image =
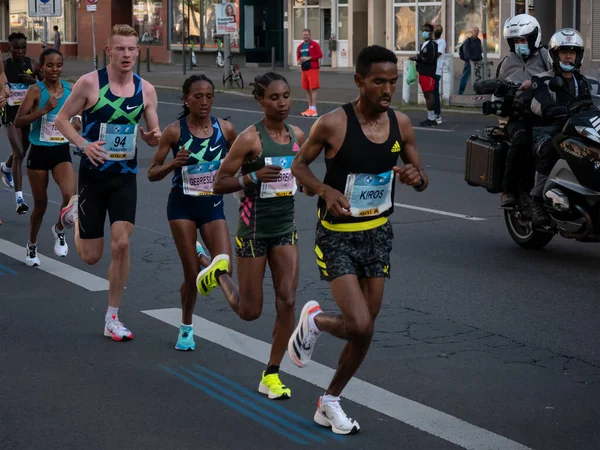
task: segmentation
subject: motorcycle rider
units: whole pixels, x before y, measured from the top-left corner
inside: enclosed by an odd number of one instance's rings
[[[580,33],[574,29],[566,28],[558,31],[550,38],[549,51],[552,69],[544,73],[538,74],[532,78],[532,84],[534,95],[531,108],[533,112],[546,120],[546,126],[533,128],[533,138],[534,150],[537,156],[534,188],[531,192],[532,202],[532,220],[534,225],[541,226],[549,226],[552,222],[544,207],[543,200],[543,189],[553,167],[560,157],[553,146],[552,138],[561,131],[568,117],[582,109],[593,106],[589,81],[579,72],[584,56],[584,41]],[[551,91],[549,87],[550,80],[556,76],[561,76],[566,84],[566,90],[557,92]]]
[[[541,28],[538,21],[533,17],[527,14],[520,14],[505,20],[503,34],[510,48],[510,54],[503,59],[498,68],[496,78],[502,81],[521,84],[520,90],[530,89],[532,76],[550,70],[548,50],[541,46]],[[516,205],[517,201],[516,195],[522,181],[526,186],[526,191],[532,187],[529,179],[528,163],[531,146],[531,132],[534,120],[531,116],[517,117],[512,116],[504,127],[504,131],[509,140],[509,148],[507,156],[505,172],[502,185],[501,207],[511,207]],[[530,100],[532,93],[523,95]]]

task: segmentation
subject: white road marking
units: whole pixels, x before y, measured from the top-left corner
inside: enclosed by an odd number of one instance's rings
[[[466,220],[475,221],[483,221],[487,220],[487,219],[474,216],[466,215],[444,211],[416,206],[399,203],[394,203],[395,206],[402,208],[410,209],[420,211],[442,215]]]
[[[212,109],[230,111],[246,113],[264,114],[264,111],[243,109],[235,108],[224,107],[212,106]],[[416,130],[430,131],[443,132],[448,133],[453,132],[456,130],[433,128],[415,126],[412,128]],[[310,119],[315,120],[319,117],[314,118],[312,117],[306,117],[299,115],[289,115],[288,117],[306,119]],[[160,101],[157,103],[166,105],[177,106],[182,106],[181,104],[172,102],[166,102]]]
[[[530,450],[528,447],[435,409],[403,397],[361,380],[353,378],[344,390],[343,397],[390,417],[466,449],[473,450]],[[268,361],[271,345],[194,315],[193,317],[194,335],[262,363]],[[303,369],[294,366],[286,356],[281,366],[281,370],[326,390],[334,373],[333,369],[313,361]],[[181,321],[181,310],[176,308],[141,311],[156,319],[178,328]]]
[[[32,268],[32,270],[38,269],[94,292],[101,291],[107,291],[109,288],[108,280],[99,277],[71,266],[47,257],[38,253],[41,265],[36,268]],[[25,258],[25,246],[20,246],[6,240],[0,239],[0,252],[23,263]],[[75,251],[74,257],[78,257]]]

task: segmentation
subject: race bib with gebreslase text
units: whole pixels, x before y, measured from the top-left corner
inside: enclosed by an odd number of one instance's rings
[[[281,157],[265,157],[265,165],[273,165],[282,167],[276,182],[266,183],[261,183],[260,194],[260,198],[286,197],[295,195],[297,188],[296,180],[291,171],[291,166],[294,156],[283,156]]]
[[[216,174],[222,162],[220,161],[207,162],[193,165],[182,166],[182,181],[183,191],[185,195],[194,196],[206,196],[215,195],[213,191],[213,186]]]
[[[21,105],[28,89],[29,85],[18,83],[9,83],[10,89],[11,89],[11,93],[6,103],[10,106],[17,106]]]
[[[108,153],[107,161],[117,161],[132,160],[135,156],[137,135],[139,125],[129,124],[110,124],[102,123],[100,129],[99,140],[107,143],[103,146]]]
[[[44,142],[53,143],[62,143],[66,142],[66,138],[62,135],[55,125],[56,114],[47,114],[41,117],[40,141]]]
[[[351,206],[350,210],[352,217],[362,217],[377,216],[389,209],[392,205],[391,197],[392,189],[392,184],[394,181],[393,170],[379,174],[348,174],[345,190],[345,195],[349,201]]]

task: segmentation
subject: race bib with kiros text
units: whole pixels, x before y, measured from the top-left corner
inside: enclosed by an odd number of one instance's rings
[[[349,201],[351,206],[350,210],[352,217],[366,217],[377,216],[388,210],[392,205],[391,195],[392,193],[392,185],[394,181],[393,170],[379,174],[348,174],[345,190],[345,195]]]

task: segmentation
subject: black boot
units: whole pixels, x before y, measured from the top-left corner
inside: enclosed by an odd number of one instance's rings
[[[502,193],[500,207],[505,208],[512,207],[516,206],[517,202],[516,196],[511,192],[506,191]]]
[[[545,209],[542,198],[536,197],[532,197],[532,221],[534,225],[541,227],[551,226],[551,219],[549,215]]]

